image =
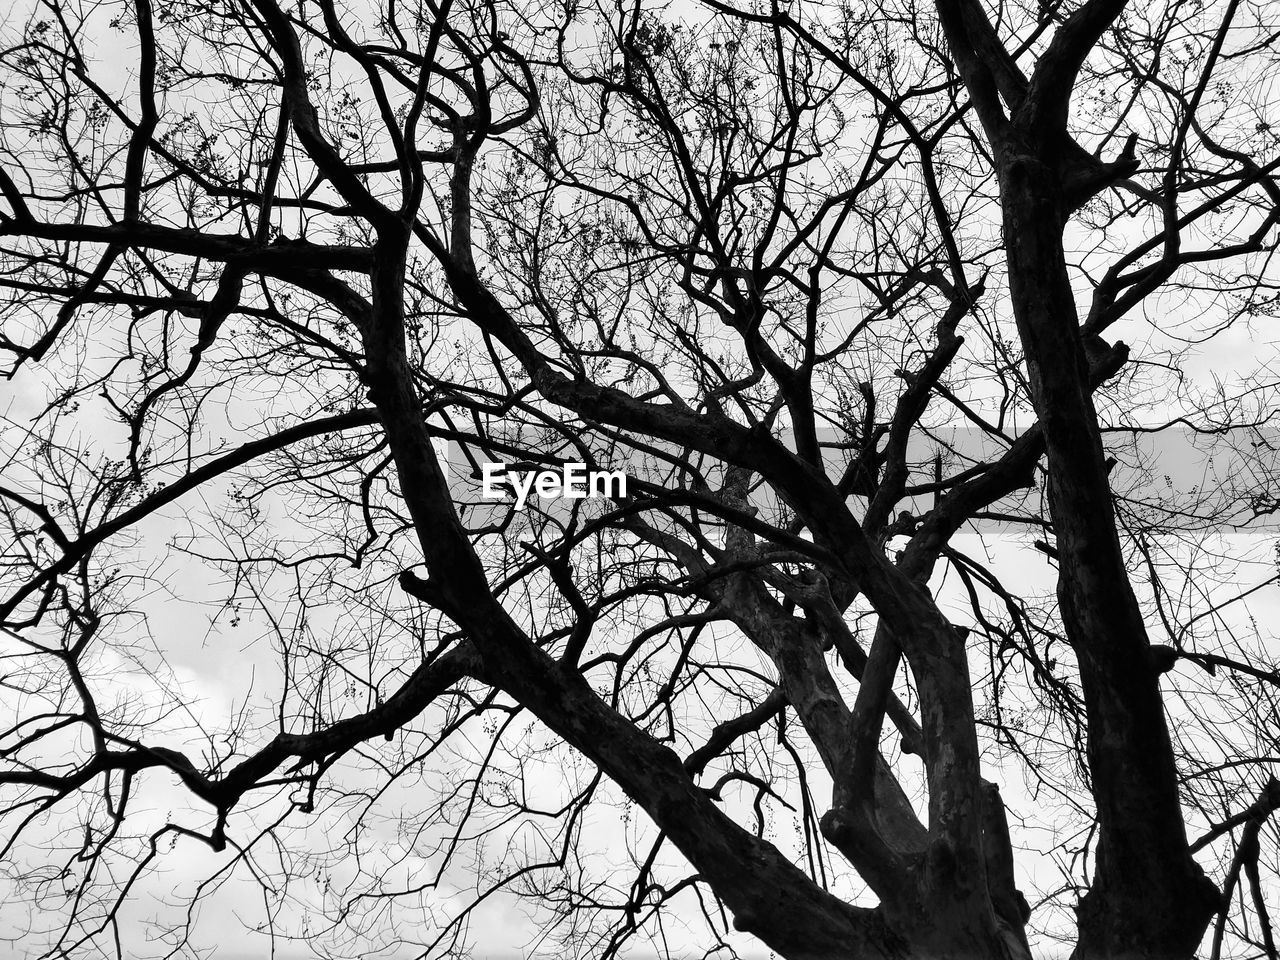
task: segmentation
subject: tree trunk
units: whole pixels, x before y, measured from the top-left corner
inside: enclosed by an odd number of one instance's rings
[[[1218,902],[1218,893],[1188,852],[1173,754],[1142,614],[1130,584],[1118,535],[1099,428],[1087,380],[1087,367],[1061,239],[1065,213],[1056,171],[1027,144],[1012,135],[999,160],[1006,249],[1014,311],[1025,352],[1035,407],[1044,430],[1048,459],[1048,495],[1060,559],[1057,591],[1066,634],[1078,657],[1087,716],[1089,766],[1100,829],[1095,882],[1079,908],[1079,938],[1075,960],[1191,957]]]

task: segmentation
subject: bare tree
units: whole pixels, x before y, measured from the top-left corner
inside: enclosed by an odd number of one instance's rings
[[[1280,141],[1274,129],[1277,11],[1262,3],[851,4],[380,2],[241,0],[23,0],[8,13],[0,52],[3,339],[12,393],[4,434],[4,856],[32,956],[197,955],[197,907],[238,876],[261,888],[257,932],[332,956],[455,956],[494,900],[526,904],[536,954],[732,956],[761,944],[788,959],[1029,957],[1063,940],[1076,960],[1277,954],[1267,902],[1277,887],[1277,663],[1265,617],[1280,571],[1262,534],[1277,508],[1273,370]],[[628,489],[593,498],[486,499],[482,482],[494,462],[515,473],[577,465],[627,472]],[[141,936],[161,869],[209,847],[208,875]],[[1168,467],[1173,432],[1218,465],[1189,486]],[[193,662],[235,678],[226,703],[193,700]]]

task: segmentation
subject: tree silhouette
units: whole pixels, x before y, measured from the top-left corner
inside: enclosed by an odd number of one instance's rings
[[[1276,513],[1273,374],[1280,139],[1274,130],[1277,10],[1246,3],[840,4],[704,0],[699,4],[213,0],[36,0],[11,9],[0,54],[3,338],[12,393],[4,431],[4,858],[22,949],[32,956],[196,956],[199,906],[232,881],[261,889],[249,929],[332,956],[462,956],[494,904],[523,903],[535,956],[726,956],[766,948],[787,959],[1075,956],[1078,960],[1277,954],[1266,902],[1277,881],[1277,671],[1265,616],[1280,572],[1263,531]],[[581,499],[486,500],[480,483],[489,462],[517,473],[574,464],[628,473],[627,493]],[[205,880],[166,888],[159,878],[204,845]],[[1189,487],[1168,464],[1213,455]],[[223,703],[190,664],[221,669]]]

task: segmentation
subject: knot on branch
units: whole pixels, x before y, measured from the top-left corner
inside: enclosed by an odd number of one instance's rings
[[[820,831],[825,839],[838,849],[842,849],[855,840],[856,829],[851,811],[845,807],[833,807],[820,818],[819,825]]]
[[[1167,645],[1154,644],[1148,648],[1147,653],[1148,664],[1154,674],[1159,675],[1169,672],[1175,665],[1179,655],[1176,649]]]
[[[453,612],[456,607],[450,595],[433,578],[424,579],[419,577],[411,571],[405,570],[398,576],[398,582],[402,590],[419,600],[455,619]]]
[[[1119,372],[1129,358],[1129,346],[1122,341],[1117,341],[1112,345],[1096,334],[1085,331],[1083,335],[1083,345],[1088,365],[1088,376],[1090,385],[1096,388]]]
[[[1140,166],[1136,154],[1137,134],[1131,134],[1117,159],[1107,162],[1099,160],[1071,141],[1068,149],[1064,151],[1059,167],[1064,213],[1073,212],[1111,185],[1131,177]]]

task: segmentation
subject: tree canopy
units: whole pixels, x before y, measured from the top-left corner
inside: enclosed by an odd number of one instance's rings
[[[1,929],[28,956],[202,956],[212,947],[343,957],[463,957],[471,947],[565,957],[1004,958],[1278,957],[1268,905],[1280,884],[1277,601],[1276,248],[1280,218],[1280,8],[1241,0],[824,3],[816,0],[409,0],[17,0],[0,39],[0,348],[8,377],[0,497],[7,534],[0,577],[0,833],[7,893]],[[628,476],[604,497],[485,498],[486,463],[516,473],[578,465]]]

